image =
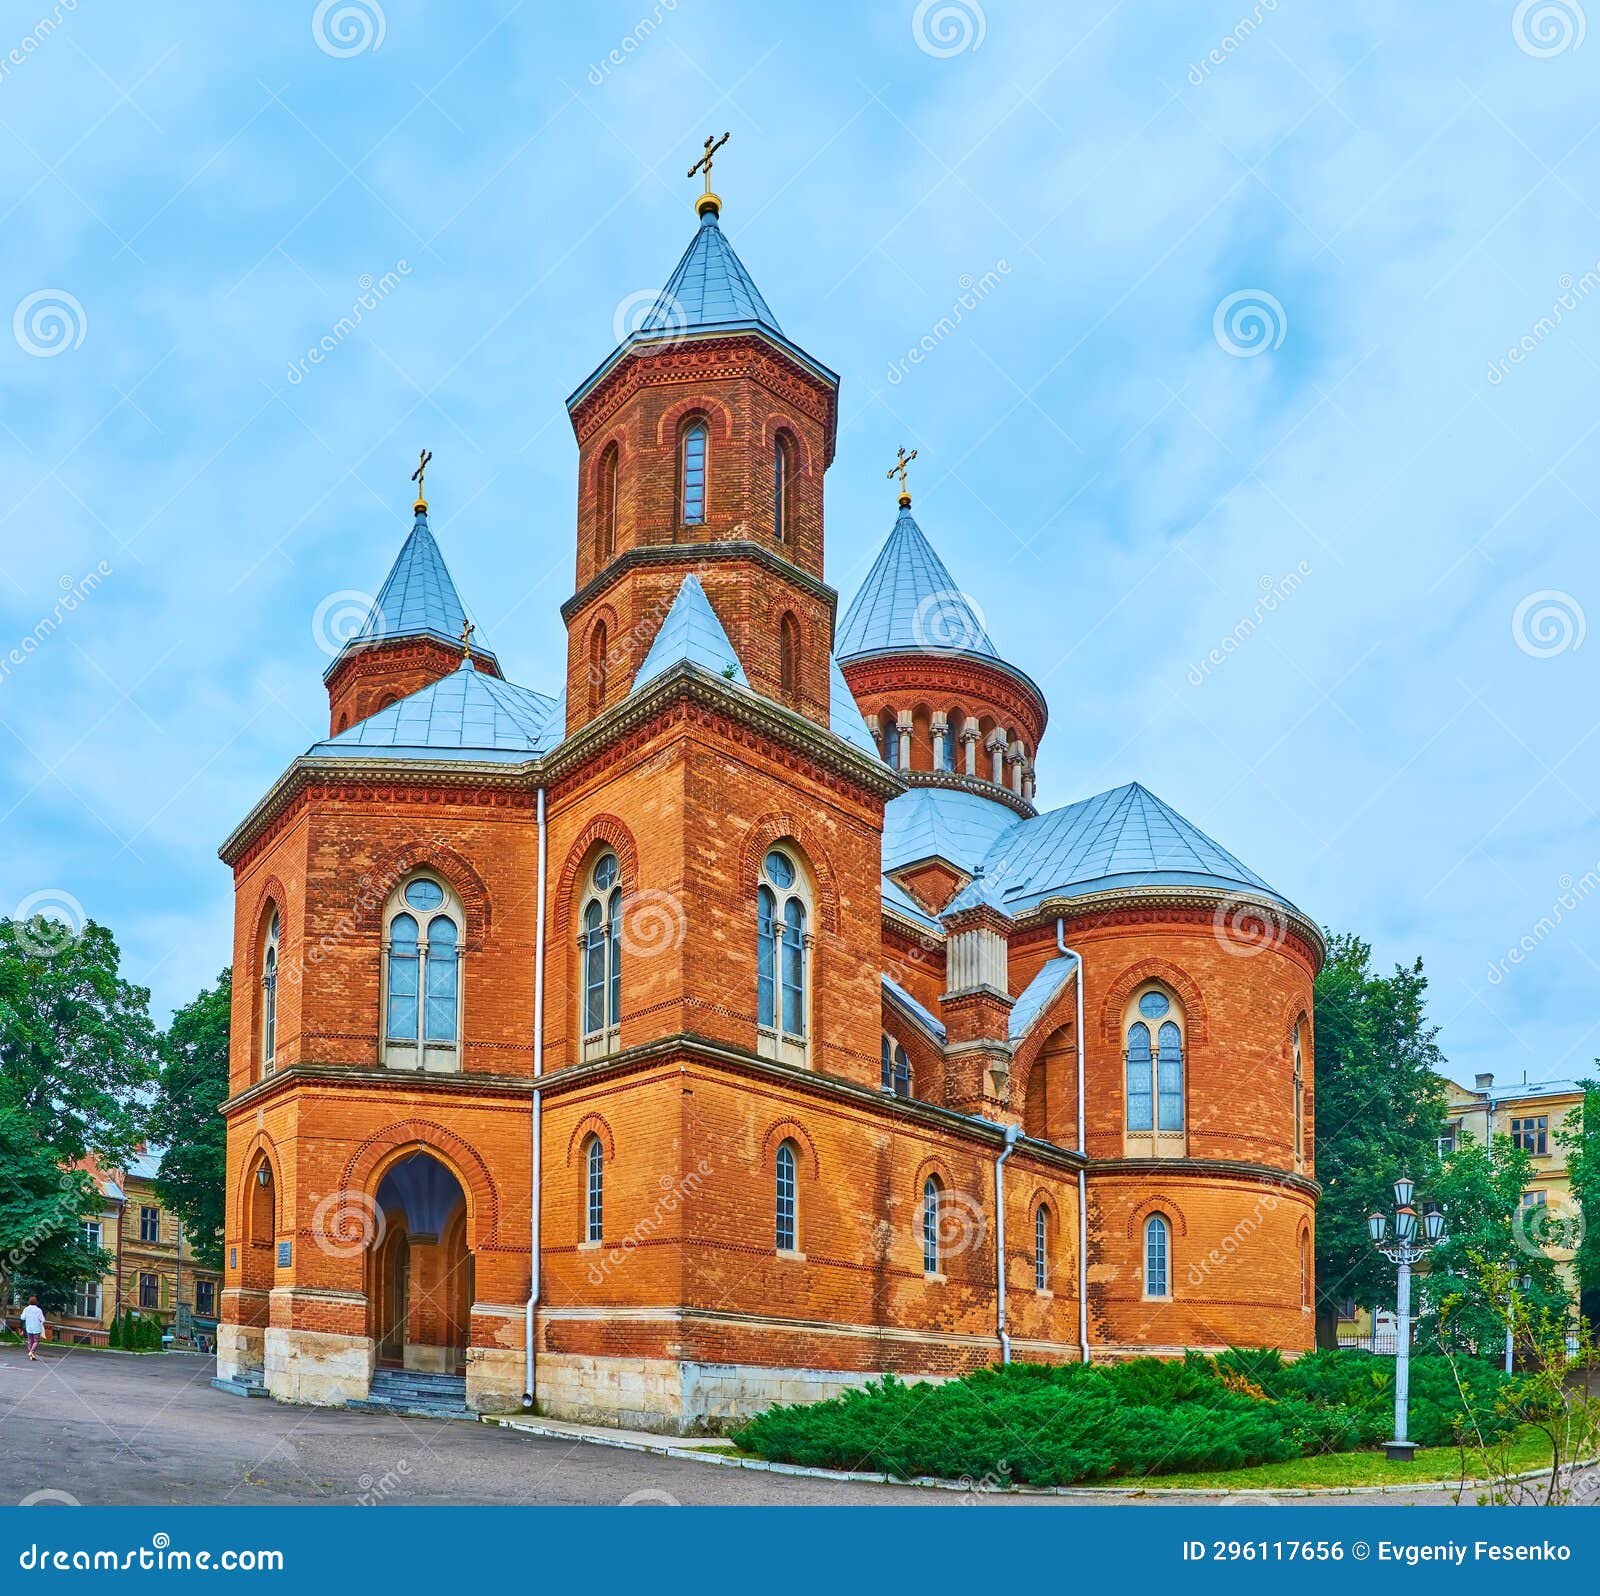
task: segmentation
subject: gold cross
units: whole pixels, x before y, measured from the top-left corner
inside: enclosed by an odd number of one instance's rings
[[[417,483],[418,490],[414,509],[419,512],[426,512],[428,506],[425,497],[425,471],[433,457],[432,452],[423,447],[419,455],[419,466],[410,479]]]
[[[911,496],[906,486],[906,469],[910,462],[916,458],[918,451],[914,449],[908,453],[903,446],[899,446],[897,461],[886,474],[890,479],[898,475],[900,482],[899,505],[903,508],[908,508],[911,503]]]
[[[463,650],[463,661],[469,661],[473,658],[471,638],[475,631],[474,624],[464,618],[461,639]]]
[[[711,174],[714,154],[726,144],[730,135],[726,130],[720,139],[708,134],[704,142],[704,154],[687,170],[689,178],[703,171],[705,184],[704,194],[696,201],[697,216],[708,209],[720,212],[720,199],[711,189]]]

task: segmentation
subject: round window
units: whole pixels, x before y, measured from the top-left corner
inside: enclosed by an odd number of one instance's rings
[[[780,889],[787,889],[793,885],[796,877],[795,867],[790,859],[780,851],[774,850],[767,854],[764,863],[765,872],[769,880]]]
[[[439,884],[429,879],[423,878],[411,882],[405,889],[405,901],[413,908],[424,911],[436,908],[444,901],[444,893]]]
[[[594,879],[596,887],[602,892],[608,891],[618,879],[619,867],[616,858],[608,853],[600,859],[595,868]]]
[[[1170,1007],[1170,1003],[1166,995],[1158,991],[1149,991],[1142,996],[1138,1005],[1139,1011],[1145,1018],[1156,1019],[1166,1015]]]

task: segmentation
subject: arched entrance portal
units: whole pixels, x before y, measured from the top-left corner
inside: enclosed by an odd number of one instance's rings
[[[404,1155],[384,1172],[375,1194],[378,1222],[366,1265],[370,1328],[378,1366],[432,1372],[463,1373],[473,1297],[473,1260],[466,1241],[466,1198],[457,1177],[435,1157],[420,1149]]]

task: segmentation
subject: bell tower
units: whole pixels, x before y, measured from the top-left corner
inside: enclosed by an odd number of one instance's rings
[[[567,731],[573,733],[629,693],[637,670],[687,576],[696,576],[754,691],[827,726],[836,595],[823,581],[823,478],[835,450],[838,377],[787,337],[721,229],[721,198],[710,189],[710,163],[726,134],[689,171],[706,175],[694,237],[643,321],[569,397],[568,410],[580,450],[575,592],[562,608],[569,635]]]

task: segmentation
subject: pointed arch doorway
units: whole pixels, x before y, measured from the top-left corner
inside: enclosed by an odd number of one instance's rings
[[[380,1221],[368,1252],[367,1287],[369,1330],[378,1366],[439,1373],[463,1374],[473,1298],[473,1258],[467,1244],[467,1210],[464,1190],[452,1170],[424,1149],[412,1149],[391,1163],[380,1178],[374,1198]]]

